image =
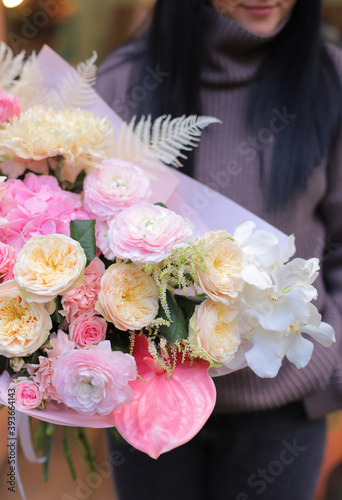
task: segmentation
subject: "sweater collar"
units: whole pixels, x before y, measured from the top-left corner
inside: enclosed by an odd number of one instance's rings
[[[236,85],[246,83],[252,79],[261,61],[267,52],[269,44],[280,33],[287,22],[288,18],[283,21],[280,26],[277,27],[275,31],[268,35],[258,35],[248,30],[231,18],[220,13],[211,7],[205,7],[205,21],[206,41],[204,66],[202,74],[202,79],[203,83],[216,86]]]

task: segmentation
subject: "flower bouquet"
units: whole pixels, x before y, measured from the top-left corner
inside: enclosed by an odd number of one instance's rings
[[[24,61],[24,55],[14,56],[3,43],[0,50],[0,315],[0,355],[6,369],[0,379],[1,403],[8,404],[8,390],[14,390],[16,410],[44,421],[72,426],[115,427],[130,444],[154,458],[190,440],[201,429],[215,406],[215,388],[212,378],[249,366],[259,377],[275,377],[285,357],[300,369],[308,364],[314,347],[308,336],[327,347],[334,343],[334,330],[322,320],[313,302],[317,293],[313,285],[319,271],[318,259],[290,259],[295,253],[294,236],[288,237],[218,194],[204,217],[187,204],[187,185],[200,190],[201,185],[164,165],[178,166],[184,152],[197,145],[202,129],[218,120],[208,117],[161,117],[152,124],[149,117],[124,125],[90,88],[95,78],[94,57],[73,71],[48,48]],[[211,227],[215,203],[231,210],[234,229]],[[192,220],[175,212],[190,213]]]

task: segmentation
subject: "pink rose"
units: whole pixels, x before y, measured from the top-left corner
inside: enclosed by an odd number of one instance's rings
[[[146,202],[140,202],[125,210],[118,215],[116,219],[111,222],[108,235],[110,248],[116,257],[124,259],[129,259],[135,262],[155,263],[160,262],[171,254],[174,248],[184,245],[185,241],[192,235],[192,230],[188,223],[179,215],[166,208]]]
[[[107,322],[102,318],[98,316],[83,316],[78,318],[69,325],[69,335],[71,340],[74,341],[77,346],[82,347],[87,347],[93,344],[97,344],[101,341],[105,340],[107,328]]]
[[[16,404],[17,408],[27,410],[37,408],[41,404],[43,399],[43,395],[39,387],[36,383],[31,380],[27,378],[19,379],[15,382],[15,396]]]
[[[12,94],[8,94],[4,92],[0,88],[0,123],[8,121],[15,116],[20,117],[20,108],[18,104],[19,98]]]
[[[16,259],[16,255],[13,248],[9,245],[4,244],[0,242],[0,282],[10,279],[13,274],[13,269]]]
[[[136,379],[136,364],[133,357],[118,351],[111,351],[110,341],[104,341],[89,349],[77,349],[63,353],[55,361],[53,366],[54,370],[52,381],[59,395],[67,406],[81,413],[91,415],[97,414],[107,415],[124,405],[130,404],[133,400],[132,391],[128,383]]]
[[[120,159],[113,158],[103,163],[103,167],[92,169],[85,179],[84,186],[84,204],[86,209],[93,213],[96,218],[100,220],[108,220],[124,209],[140,201],[148,198],[151,193],[149,180],[147,176],[141,168],[133,164]]]
[[[98,294],[101,288],[101,279],[105,271],[105,267],[102,261],[96,256],[86,268],[84,275],[84,284],[73,289],[62,297],[62,305],[63,309],[60,313],[66,317],[68,323],[70,323],[82,315],[93,315],[95,311],[94,307],[98,299]]]

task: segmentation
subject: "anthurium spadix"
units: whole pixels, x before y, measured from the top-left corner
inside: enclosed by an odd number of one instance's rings
[[[190,361],[178,362],[173,372],[168,377],[167,373],[149,352],[149,342],[145,335],[136,336],[133,354],[136,360],[139,377],[130,384],[135,400],[130,404],[112,413],[114,424],[121,436],[134,447],[156,459],[161,454],[179,446],[187,442],[197,434],[212,413],[216,399],[216,392],[214,384],[208,373],[209,363],[203,360],[196,361],[190,365]]]

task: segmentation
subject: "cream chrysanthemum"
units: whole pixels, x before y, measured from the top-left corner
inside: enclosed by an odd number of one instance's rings
[[[113,130],[110,122],[91,113],[79,109],[65,110],[57,112],[52,109],[47,109],[41,106],[34,106],[25,112],[18,118],[14,118],[11,123],[6,123],[0,131],[0,153],[27,159],[39,160],[60,155],[72,162],[80,162],[91,165],[105,158],[112,153],[113,143]]]

